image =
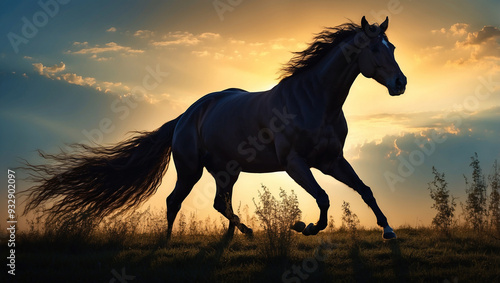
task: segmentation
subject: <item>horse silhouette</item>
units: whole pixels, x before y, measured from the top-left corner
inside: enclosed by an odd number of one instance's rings
[[[167,201],[168,238],[170,238],[174,222],[182,203],[200,178],[205,167],[215,179],[217,188],[213,207],[230,221],[229,230],[237,228],[248,235],[253,232],[234,214],[231,202],[233,187],[241,172],[259,173],[285,171],[315,199],[320,209],[319,221],[315,224],[295,223],[292,228],[306,235],[314,235],[326,228],[329,197],[316,181],[310,169],[315,168],[356,190],[376,216],[378,225],[383,228],[383,239],[397,238],[378,205],[370,188],[362,182],[343,155],[347,126],[342,108],[353,82],[360,73],[386,86],[390,95],[395,96],[404,93],[407,81],[395,60],[394,47],[385,35],[388,25],[388,18],[381,24],[370,25],[363,16],[360,25],[349,23],[326,29],[317,35],[307,49],[296,53],[284,68],[280,82],[270,90],[261,92],[249,92],[234,88],[207,94],[194,103],[180,116],[151,132],[140,132],[132,138],[113,146],[97,146],[75,145],[73,151],[50,155],[39,151],[41,156],[52,162],[47,164],[27,166],[37,178],[37,184],[26,191],[29,197],[25,212],[33,209],[48,201],[54,202],[47,212],[53,218],[71,214],[81,217],[90,215],[98,219],[116,212],[135,208],[156,192],[167,169],[172,153],[177,171],[177,182]]]

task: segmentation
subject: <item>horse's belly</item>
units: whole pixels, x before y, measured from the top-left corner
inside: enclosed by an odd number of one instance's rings
[[[282,171],[285,169],[280,164],[272,145],[265,145],[252,142],[253,143],[242,141],[236,146],[222,143],[215,147],[211,147],[207,148],[207,156],[209,156],[210,163],[217,164],[218,170],[235,170],[236,168],[244,172],[255,173],[260,173]]]
[[[282,171],[286,169],[280,164],[276,155],[274,152],[267,151],[263,151],[256,154],[255,158],[251,158],[254,156],[249,156],[245,159],[241,161],[241,165],[242,171],[246,172],[255,173],[260,173]]]
[[[255,173],[266,173],[283,171],[286,169],[276,164],[267,163],[263,163],[261,164],[253,164],[249,166],[248,164],[243,166],[242,167],[242,172]]]

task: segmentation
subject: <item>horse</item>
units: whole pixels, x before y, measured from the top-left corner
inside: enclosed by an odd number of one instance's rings
[[[395,239],[396,235],[378,205],[370,187],[364,184],[344,157],[343,150],[348,129],[342,108],[352,84],[359,74],[375,80],[386,87],[391,97],[405,93],[407,80],[394,58],[394,46],[385,34],[388,27],[388,18],[381,24],[371,24],[363,17],[360,25],[350,22],[334,27],[327,28],[315,36],[313,42],[303,51],[297,52],[283,68],[283,74],[278,84],[268,91],[250,92],[235,88],[207,94],[191,105],[184,113],[153,131],[136,133],[132,138],[111,146],[76,144],[73,151],[62,151],[57,154],[49,154],[39,151],[40,155],[51,162],[39,165],[28,164],[33,176],[38,176],[38,184],[27,190],[29,200],[25,209],[25,213],[51,200],[54,204],[46,211],[53,219],[70,214],[79,216],[90,215],[98,219],[137,207],[156,192],[168,167],[172,154],[178,176],[175,187],[166,200],[167,210],[167,240],[171,237],[174,222],[183,202],[202,175],[204,166],[214,178],[217,186],[213,207],[229,220],[228,233],[234,233],[235,226],[243,233],[251,235],[253,231],[243,223],[233,211],[231,200],[234,186],[241,172],[260,173],[284,171],[314,198],[320,210],[320,217],[316,224],[298,221],[290,227],[304,235],[315,235],[327,227],[328,211],[330,204],[328,195],[315,180],[310,168],[315,168],[354,189],[375,214],[384,239]]]

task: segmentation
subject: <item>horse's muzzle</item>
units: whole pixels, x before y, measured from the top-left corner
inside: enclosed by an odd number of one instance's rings
[[[407,80],[406,75],[405,77],[402,73],[400,74],[395,76],[387,85],[387,87],[391,96],[398,96],[404,93],[406,88]]]

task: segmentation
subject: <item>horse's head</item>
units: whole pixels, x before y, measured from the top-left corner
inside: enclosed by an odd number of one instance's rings
[[[389,94],[393,96],[403,94],[407,83],[407,79],[399,67],[395,59],[394,54],[395,46],[390,43],[385,33],[388,27],[388,17],[381,25],[370,25],[363,16],[361,23],[363,40],[364,43],[358,57],[358,62],[361,73],[366,77],[375,79],[378,82],[388,88]]]

